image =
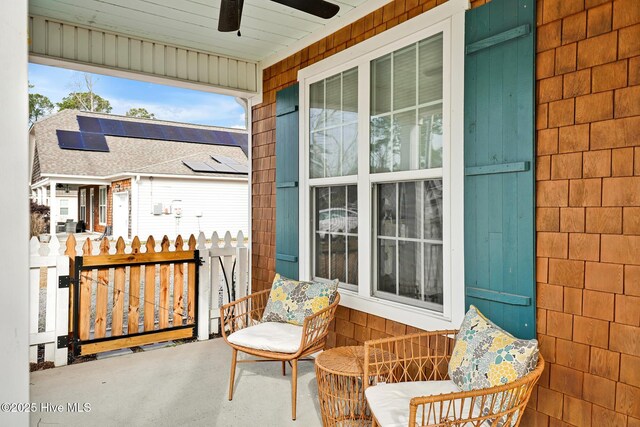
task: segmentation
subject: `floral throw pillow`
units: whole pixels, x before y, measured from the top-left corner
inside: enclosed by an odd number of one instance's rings
[[[290,323],[296,325],[303,325],[305,318],[314,314],[329,306],[335,300],[338,286],[338,280],[329,283],[317,282],[306,282],[289,279],[276,273],[272,286],[268,301],[262,319],[263,322],[277,322]]]
[[[536,339],[530,340],[517,339],[484,317],[477,308],[472,305],[466,314],[456,338],[456,342],[449,365],[449,375],[452,381],[463,391],[467,391],[492,387],[505,384],[516,380],[526,375],[535,368],[538,358],[538,344]]]

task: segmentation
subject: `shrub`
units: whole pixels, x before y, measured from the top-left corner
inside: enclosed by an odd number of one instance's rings
[[[50,211],[50,207],[36,203],[35,201],[31,200],[30,207],[30,213],[31,211],[30,219],[31,221],[30,226],[30,230],[31,236],[37,236],[40,234],[46,233],[49,229]]]

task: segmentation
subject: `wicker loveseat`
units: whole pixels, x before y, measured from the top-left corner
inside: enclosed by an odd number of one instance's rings
[[[522,378],[504,385],[478,390],[463,392],[449,379],[448,368],[455,343],[456,330],[442,330],[369,341],[365,343],[364,378],[369,378],[373,385],[368,386],[365,391],[366,398],[372,413],[374,426],[391,427],[410,426],[485,427],[518,426],[532,391],[544,368],[544,360],[540,355],[535,369]]]

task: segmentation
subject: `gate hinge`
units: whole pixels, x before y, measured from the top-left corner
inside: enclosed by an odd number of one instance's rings
[[[67,335],[62,335],[57,337],[57,348],[59,349],[63,349],[68,347],[69,343],[69,336]]]
[[[69,275],[65,275],[63,276],[59,276],[58,285],[59,288],[69,288],[71,283],[74,283],[74,281]]]

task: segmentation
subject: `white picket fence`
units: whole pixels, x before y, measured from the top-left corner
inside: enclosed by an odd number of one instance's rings
[[[46,245],[41,245],[37,238],[33,237],[30,242],[30,362],[38,362],[38,345],[44,345],[44,361],[53,362],[55,366],[67,365],[68,351],[66,347],[57,348],[57,336],[68,336],[69,294],[69,288],[59,288],[58,283],[60,276],[65,276],[69,274],[69,257],[65,256],[56,236],[52,236],[51,241]],[[46,280],[41,274],[46,271]]]
[[[69,257],[65,255],[66,249],[54,235],[49,243],[40,243],[35,236],[30,241],[31,254],[30,265],[30,362],[38,362],[38,345],[44,344],[44,361],[52,361],[57,366],[66,365],[68,356],[67,348],[57,349],[57,336],[68,336],[69,310],[69,288],[58,288],[59,277],[69,275]],[[229,293],[235,293],[235,299],[241,298],[249,292],[249,254],[243,233],[239,231],[233,239],[231,232],[226,232],[222,240],[216,232],[207,239],[203,232],[198,235],[196,247],[203,262],[199,272],[198,297],[198,340],[208,340],[211,333],[219,333],[219,307],[229,301]],[[81,254],[86,239],[76,242],[76,253]],[[99,242],[91,246],[93,254],[99,254]],[[43,271],[42,267],[46,268],[46,278],[42,276]],[[115,245],[111,245],[111,252],[115,253]],[[160,249],[160,238],[156,248]],[[129,253],[129,247],[124,251]]]

